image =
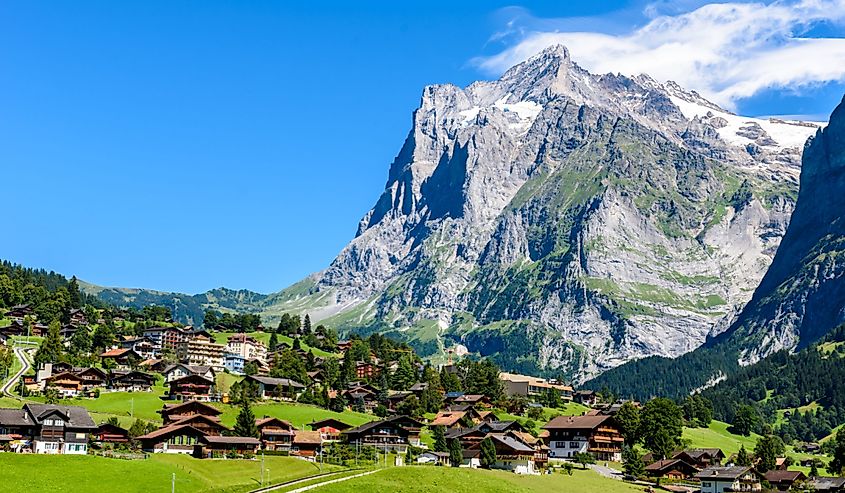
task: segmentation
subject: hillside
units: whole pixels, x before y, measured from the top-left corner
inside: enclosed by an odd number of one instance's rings
[[[384,193],[360,222],[356,236],[327,269],[282,292],[267,296],[221,290],[193,296],[132,290],[92,288],[99,296],[116,304],[154,302],[173,307],[178,318],[195,323],[202,307],[258,312],[271,323],[284,311],[305,312],[342,332],[382,332],[407,341],[427,356],[442,356],[446,348],[489,356],[505,368],[528,373],[561,375],[576,382],[634,359],[655,355],[674,357],[689,352],[730,325],[764,275],[787,227],[797,193],[802,143],[818,129],[815,124],[740,117],[673,83],[662,84],[645,75],[632,78],[612,74],[598,75],[582,70],[559,45],[515,66],[496,81],[476,82],[464,88],[446,84],[426,87],[406,141],[390,167]]]

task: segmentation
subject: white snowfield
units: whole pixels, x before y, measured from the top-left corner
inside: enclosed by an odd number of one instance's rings
[[[827,124],[823,122],[805,122],[770,119],[763,119],[736,115],[725,111],[720,111],[708,106],[685,100],[676,96],[670,96],[671,100],[681,111],[686,118],[691,119],[698,117],[704,119],[720,118],[725,120],[726,124],[720,128],[716,124],[718,133],[722,139],[731,144],[743,147],[749,144],[760,142],[747,136],[752,134],[748,132],[756,123],[774,142],[765,146],[778,149],[793,148],[802,149],[808,138],[814,135],[818,129]]]
[[[507,103],[512,94],[507,94],[492,104],[492,108],[495,108],[507,114],[513,115],[517,118],[510,119],[509,128],[526,130],[542,110],[543,106],[533,101],[521,101],[514,103]],[[472,123],[476,118],[483,107],[478,106],[474,106],[467,110],[460,111],[459,114],[463,117],[462,126],[466,126]]]

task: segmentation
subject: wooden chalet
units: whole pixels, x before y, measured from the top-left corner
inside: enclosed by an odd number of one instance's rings
[[[76,397],[78,395],[82,392],[84,382],[82,378],[71,372],[60,372],[45,379],[46,387],[51,387],[56,389],[61,397],[66,398]]]
[[[437,413],[433,420],[431,421],[430,426],[442,426],[447,429],[460,428],[467,428],[472,426],[475,424],[470,416],[468,416],[467,412],[459,411],[451,412],[453,411],[442,411]]]
[[[130,440],[129,431],[121,427],[107,423],[101,423],[91,434],[91,440],[96,443],[100,444],[111,443],[128,443]]]
[[[97,387],[104,387],[108,379],[108,375],[101,369],[94,367],[76,369],[75,374],[81,378],[83,382],[83,389],[87,391]]]
[[[187,401],[177,404],[167,404],[157,413],[161,414],[164,426],[179,422],[187,418],[199,415],[208,417],[219,421],[222,411],[208,404],[198,401]]]
[[[286,399],[294,399],[305,389],[305,385],[290,379],[284,378],[277,378],[255,375],[250,376],[246,376],[243,381],[253,382],[257,385],[259,397],[263,399],[275,398]]]
[[[445,435],[447,439],[458,439],[464,448],[471,448],[474,444],[479,442],[490,433],[525,432],[525,428],[517,421],[496,421],[494,422],[482,422],[474,426],[467,428],[458,428],[447,430]]]
[[[292,444],[295,431],[294,427],[287,421],[274,417],[266,417],[256,420],[256,425],[259,431],[262,450],[290,450]]]
[[[681,459],[664,459],[649,464],[645,467],[645,471],[648,476],[655,478],[664,478],[674,480],[683,480],[688,479],[696,475],[700,470],[692,465]]]
[[[352,426],[337,419],[333,418],[328,418],[321,420],[313,421],[307,425],[311,430],[320,432],[324,441],[335,441],[340,440],[342,432],[351,428]]]
[[[700,470],[705,469],[709,467],[720,466],[726,457],[722,450],[718,448],[698,448],[683,450],[672,455],[672,459],[679,459],[695,467]]]
[[[357,427],[346,430],[341,433],[347,443],[351,445],[372,446],[381,450],[405,453],[409,445],[419,446],[420,442],[419,436],[423,423],[407,416],[394,416],[382,420],[370,422]]]
[[[209,458],[217,456],[225,456],[233,453],[239,455],[255,455],[261,443],[258,439],[251,437],[227,436],[202,436],[194,447],[194,456],[198,458]]]
[[[136,438],[141,443],[141,447],[145,452],[154,453],[194,454],[194,446],[198,444],[200,439],[206,436],[204,432],[188,424],[175,424],[170,426],[166,426],[145,435]]]
[[[108,388],[115,391],[134,392],[149,392],[155,384],[156,379],[153,375],[139,371],[112,371],[109,375],[109,381]]]
[[[779,491],[788,491],[807,480],[807,476],[802,471],[776,470],[772,470],[767,472],[762,476],[770,483],[772,487]]]
[[[12,307],[4,313],[4,318],[17,319],[22,319],[25,317],[33,314],[33,310],[30,304],[20,304]]]
[[[128,370],[145,359],[132,349],[119,348],[117,349],[111,349],[100,354],[100,358],[103,360],[110,360],[114,362],[116,369]]]
[[[170,382],[191,375],[198,375],[210,380],[214,380],[216,377],[216,372],[211,366],[204,366],[190,365],[181,363],[177,363],[166,367],[162,372],[166,382]]]
[[[182,377],[169,382],[168,397],[172,400],[178,400],[187,401],[191,400],[208,401],[214,400],[215,392],[215,381],[196,374]]]
[[[301,456],[302,457],[313,457],[317,455],[321,452],[322,442],[322,437],[321,432],[296,430],[293,439],[291,447],[291,455]]]
[[[535,456],[535,448],[525,443],[514,435],[507,433],[490,433],[484,438],[489,438],[492,442],[496,450],[496,461],[491,467],[495,469],[507,470],[520,474],[537,474],[534,458]],[[481,442],[476,442],[469,449],[478,449],[480,452]]]

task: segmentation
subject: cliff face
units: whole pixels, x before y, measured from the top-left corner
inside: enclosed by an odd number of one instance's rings
[[[731,339],[741,350],[741,362],[749,363],[780,349],[790,350],[808,345],[845,321],[845,217],[845,101],[832,114],[829,125],[810,141],[804,152],[799,197],[790,224],[771,266],[762,280],[751,301],[731,328],[720,340]]]

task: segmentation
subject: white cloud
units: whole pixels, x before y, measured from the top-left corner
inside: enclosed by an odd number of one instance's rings
[[[845,38],[811,37],[806,33],[820,25],[840,25],[845,19],[845,0],[804,0],[787,2],[706,4],[691,11],[672,15],[658,13],[664,10],[652,4],[642,12],[652,18],[643,25],[627,32],[611,34],[586,31],[549,29],[552,20],[542,21],[543,28],[523,32],[515,44],[496,55],[473,59],[476,65],[487,73],[497,74],[554,44],[566,45],[574,60],[587,69],[598,73],[617,72],[630,75],[646,73],[660,80],[674,80],[684,87],[695,89],[721,105],[733,108],[736,102],[767,88],[798,89],[813,85],[845,80]],[[562,18],[562,24],[570,28],[572,23]]]

